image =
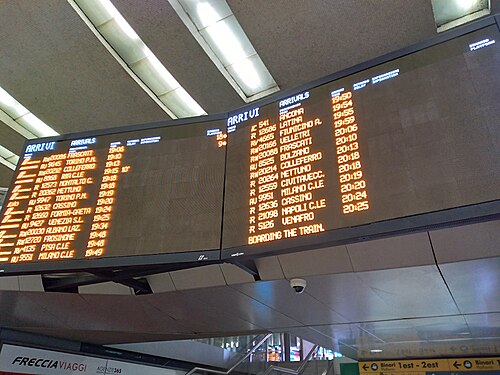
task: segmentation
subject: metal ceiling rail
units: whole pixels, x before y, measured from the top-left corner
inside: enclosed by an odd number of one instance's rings
[[[241,364],[257,349],[264,343],[266,342],[269,337],[271,337],[272,333],[266,335],[255,345],[239,360],[229,369],[225,371],[216,370],[208,368],[199,367],[195,367],[185,374],[187,375],[191,375],[197,371],[202,371],[215,374],[223,375],[227,375],[231,373],[233,371]]]
[[[302,362],[301,366],[297,369],[296,370],[278,366],[272,365],[266,369],[266,370],[263,375],[268,375],[273,371],[275,371],[292,375],[301,375],[307,366],[311,357],[316,351],[318,349],[318,345],[314,345],[309,352]]]

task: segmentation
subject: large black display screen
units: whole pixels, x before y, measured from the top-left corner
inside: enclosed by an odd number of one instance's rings
[[[62,140],[46,140],[27,144],[8,198],[4,205],[4,215],[0,224],[0,263],[12,263],[49,262],[155,254],[167,254],[220,249],[225,149],[220,147],[216,138],[217,129],[224,127],[224,120],[131,131],[102,135],[94,135]]]
[[[283,241],[282,248],[293,247],[293,242],[284,240],[313,235],[319,240],[323,232],[500,199],[500,103],[500,48],[498,27],[491,26],[321,85],[295,93],[266,105],[230,114],[227,125],[229,131],[224,219],[223,248],[235,249],[230,255],[243,255],[236,249],[249,245],[253,253],[267,244]]]

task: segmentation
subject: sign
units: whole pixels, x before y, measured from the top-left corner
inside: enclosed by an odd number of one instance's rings
[[[0,353],[0,371],[4,372],[20,374],[47,375],[66,375],[70,374],[93,375],[101,375],[105,373],[98,370],[106,367],[106,360],[97,358],[38,349],[4,344]]]
[[[448,360],[449,364],[450,370],[454,370],[463,372],[478,371],[500,371],[500,357],[495,357],[491,358],[478,358],[456,359],[452,359]]]
[[[34,264],[42,271],[47,265],[69,261],[84,261],[84,268],[95,265],[94,259],[152,255],[186,254],[214,249],[218,260],[220,247],[225,149],[218,144],[217,137],[207,136],[207,131],[224,125],[223,119],[175,126],[167,126],[117,132],[107,134],[56,140],[47,142],[28,143],[19,164],[8,198],[5,202],[0,220],[0,266],[9,265],[4,275],[16,264],[20,270],[25,265]],[[187,261],[208,260],[206,253],[192,255]]]
[[[450,373],[456,374],[469,373],[488,374],[489,370],[496,374],[500,373],[500,357],[490,357],[486,358],[464,358],[442,359],[423,359],[390,361],[371,361],[359,362],[358,366],[360,374],[385,375],[406,375],[426,375],[430,374],[443,375]]]
[[[396,373],[394,374],[405,373],[411,373],[415,375],[425,374],[427,372],[432,372],[447,371],[449,368],[447,359],[437,359],[435,360],[414,360],[392,361],[361,362],[359,364],[360,373],[379,374],[383,373],[387,374]]]
[[[52,351],[4,344],[0,353],[0,375],[20,374],[35,375],[133,375],[137,374],[146,375],[183,375],[184,372],[150,366],[136,364],[125,362]]]

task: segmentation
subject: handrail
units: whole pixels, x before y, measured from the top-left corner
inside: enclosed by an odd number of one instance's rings
[[[334,364],[334,360],[332,359],[333,360],[328,360],[328,365],[326,369],[325,367],[325,369],[321,375],[328,375],[331,369],[333,368]],[[332,375],[335,375],[333,370],[333,372]]]
[[[242,363],[257,349],[265,342],[266,342],[268,338],[272,336],[271,332],[270,334],[268,334],[262,339],[250,350],[239,360],[229,369],[225,371],[210,369],[211,368],[195,367],[185,374],[188,375],[192,375],[194,372],[199,371],[209,372],[211,373],[223,375],[228,375]]]
[[[300,367],[296,370],[291,369],[283,367],[272,365],[271,366],[267,368],[263,375],[268,375],[274,370],[278,371],[292,375],[301,375],[308,363],[310,358],[316,351],[318,347],[318,345],[314,345],[304,359],[303,362]]]

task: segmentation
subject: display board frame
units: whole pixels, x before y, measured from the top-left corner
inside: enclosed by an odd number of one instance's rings
[[[190,251],[171,253],[120,256],[85,259],[72,259],[60,261],[37,261],[26,263],[18,263],[14,264],[4,263],[0,264],[0,276],[8,276],[28,274],[45,274],[65,272],[80,272],[84,271],[92,273],[97,272],[104,276],[108,272],[118,271],[128,278],[132,277],[136,274],[140,276],[180,269],[196,267],[209,264],[220,263],[220,245],[216,248],[206,249],[198,251]],[[137,124],[87,131],[63,134],[56,136],[26,140],[22,148],[23,152],[29,144],[46,142],[56,142],[118,134],[123,134],[129,132],[142,131],[220,121],[222,125],[228,114],[224,113],[212,115],[161,121],[151,123]],[[6,204],[13,188],[13,183],[8,188],[7,197],[0,212],[0,217],[3,217],[3,213],[7,208]],[[19,162],[14,173],[13,182],[19,171],[20,164]],[[223,195],[221,203],[223,208]],[[221,231],[219,237],[223,236]]]
[[[248,261],[260,257],[281,255],[296,252],[337,246],[415,232],[425,231],[500,219],[500,199],[474,204],[380,221],[362,225],[330,230],[317,234],[291,238],[287,238],[255,245],[245,245],[233,247],[223,247],[221,251],[221,260],[243,266],[248,265]],[[453,29],[421,42],[389,53],[331,74],[297,87],[276,93],[268,97],[230,112],[229,117],[242,113],[249,112],[256,108],[275,103],[282,99],[290,97],[336,80],[341,79],[391,61],[454,39],[490,26],[496,26],[500,32],[500,15],[496,14],[458,28]],[[230,136],[227,142],[232,142]]]

